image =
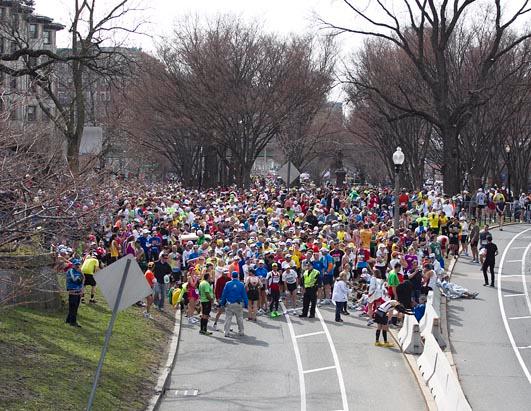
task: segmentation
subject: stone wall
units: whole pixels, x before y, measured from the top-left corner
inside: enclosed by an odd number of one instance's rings
[[[58,277],[57,273],[54,269],[54,262],[53,257],[49,254],[40,254],[42,255],[24,256],[0,256],[0,306],[24,306],[46,310],[51,310],[60,308],[62,303],[60,293],[61,289],[58,282]]]

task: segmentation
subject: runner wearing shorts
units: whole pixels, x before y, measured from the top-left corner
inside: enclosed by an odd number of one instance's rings
[[[286,314],[291,310],[291,312],[295,312],[296,308],[297,290],[298,283],[298,279],[297,272],[291,267],[289,263],[285,262],[281,265],[284,271],[282,275],[282,279],[286,285],[287,289],[286,294],[287,297],[286,302],[291,305],[291,309],[287,309]]]
[[[258,303],[261,285],[260,279],[255,275],[255,268],[249,268],[248,272],[248,276],[245,281],[245,286],[249,302],[248,307],[248,315],[247,320],[252,321],[257,321],[256,314],[257,316]]]

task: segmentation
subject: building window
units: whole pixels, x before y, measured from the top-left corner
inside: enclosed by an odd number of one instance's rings
[[[36,24],[29,24],[29,31],[30,37],[31,39],[35,39],[38,38],[38,28]]]
[[[15,121],[18,120],[18,112],[16,108],[11,110],[9,118],[11,121]]]
[[[10,85],[12,90],[16,90],[17,88],[17,79],[16,77],[12,77],[11,82],[10,80]]]
[[[0,9],[0,20],[5,20],[7,16],[7,9],[3,7],[1,8]]]
[[[4,54],[5,50],[4,47],[5,39],[2,37],[0,37],[0,54]]]
[[[52,38],[51,31],[47,30],[46,30],[44,31],[43,32],[43,43],[46,45],[51,45],[52,43]]]
[[[32,105],[27,107],[27,121],[36,121],[36,113],[37,109],[36,106],[35,106]]]

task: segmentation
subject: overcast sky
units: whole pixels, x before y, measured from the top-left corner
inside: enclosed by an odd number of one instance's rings
[[[228,13],[238,15],[250,20],[255,19],[261,22],[266,30],[287,34],[292,32],[299,33],[318,30],[318,26],[313,16],[316,14],[337,23],[346,22],[345,15],[351,22],[353,17],[340,0],[133,0],[147,8],[140,16],[150,21],[150,25],[145,27],[145,31],[155,36],[162,36],[169,33],[174,22],[187,15],[212,16],[222,13]],[[36,0],[36,12],[53,18],[57,21],[68,26],[73,0]],[[144,49],[152,50],[152,40],[146,37],[137,37],[129,42],[136,43]],[[68,42],[68,33],[65,29],[59,36],[59,42],[62,47]],[[116,4],[117,0],[99,0],[103,8]],[[361,39],[347,38],[346,43],[353,48]],[[369,0],[364,1],[369,4]]]

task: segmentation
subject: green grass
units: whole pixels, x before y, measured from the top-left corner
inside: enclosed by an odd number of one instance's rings
[[[104,334],[110,318],[110,309],[101,299],[96,305],[88,304],[79,306],[78,321],[84,328],[74,328],[64,323],[67,309],[50,313],[19,307],[0,310],[0,409],[19,410],[80,410],[86,407],[104,338]],[[135,410],[145,408],[156,384],[158,367],[166,358],[165,348],[173,328],[173,313],[154,314],[155,320],[149,321],[142,317],[142,309],[133,307],[120,313],[116,320],[93,409],[98,410]]]

